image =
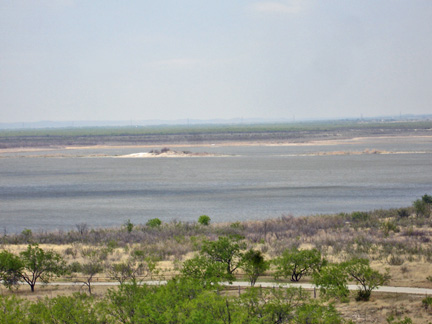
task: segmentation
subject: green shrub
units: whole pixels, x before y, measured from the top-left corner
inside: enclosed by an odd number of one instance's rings
[[[118,247],[118,242],[116,240],[112,239],[107,243],[107,247],[110,252],[111,252]]]
[[[21,233],[22,237],[23,235],[24,242],[28,243],[32,243],[31,242],[33,234],[31,229],[24,229]]]
[[[393,254],[392,253],[388,259],[388,264],[390,265],[399,266],[397,265],[401,265],[406,261],[403,258]]]
[[[399,208],[397,212],[399,217],[400,218],[405,218],[409,217],[410,214],[408,209],[406,208],[400,208],[400,210]]]
[[[134,250],[133,250],[131,254],[133,258],[137,259],[138,260],[144,260],[146,256],[146,254],[144,250],[140,250],[136,249]]]
[[[237,229],[244,229],[244,225],[241,222],[237,221],[238,222],[234,222],[230,224],[230,228]]]
[[[432,196],[426,194],[422,196],[422,201],[423,201],[428,204],[432,204]]]
[[[69,268],[69,271],[73,273],[78,273],[82,271],[82,266],[79,262],[75,261],[76,262],[71,263],[68,268]]]
[[[383,232],[386,237],[390,235],[389,234],[392,230],[395,234],[396,233],[400,231],[398,227],[395,222],[391,221],[386,221],[381,224],[381,228]]]
[[[18,298],[15,296],[0,296],[0,323],[29,323],[27,320],[29,315],[28,310],[29,303],[23,299]]]
[[[329,324],[333,324],[344,323],[344,321],[339,314],[336,309],[332,305],[328,306],[320,305],[316,303],[307,303],[300,306],[301,307],[296,307],[296,319],[295,323],[301,324],[320,323]]]
[[[412,203],[416,214],[417,216],[428,217],[430,216],[432,207],[432,196],[426,195],[426,194]]]
[[[208,226],[209,225],[211,220],[209,216],[205,215],[201,215],[198,219],[198,223],[204,226]]]
[[[425,297],[422,301],[422,306],[426,309],[430,308],[432,305],[432,297],[430,296]]]
[[[29,322],[27,323],[77,323],[81,324],[96,323],[102,323],[106,321],[100,317],[97,310],[93,306],[95,301],[90,297],[81,293],[77,293],[72,296],[60,296],[53,298],[48,298],[39,300],[30,305],[29,310],[30,315],[28,316]]]
[[[134,225],[130,220],[129,218],[124,224],[124,226],[129,234],[130,233],[131,233],[134,227]]]
[[[153,228],[156,228],[161,226],[162,222],[161,220],[157,218],[152,218],[154,219],[149,219],[146,224],[146,226]]]
[[[351,219],[352,221],[357,223],[361,222],[365,222],[369,220],[370,220],[370,214],[366,212],[360,212],[356,211],[358,212],[353,212],[351,215]]]

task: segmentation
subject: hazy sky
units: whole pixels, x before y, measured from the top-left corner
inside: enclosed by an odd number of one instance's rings
[[[86,120],[116,120],[246,118],[329,118],[432,113],[432,0],[345,0],[217,1],[189,0],[178,1],[62,0],[0,0],[0,122],[14,122]]]

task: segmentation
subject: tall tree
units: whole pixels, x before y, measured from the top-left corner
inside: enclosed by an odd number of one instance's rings
[[[217,241],[204,241],[202,248],[201,253],[208,256],[212,261],[219,262],[225,265],[226,271],[228,275],[233,276],[234,271],[240,266],[242,259],[242,254],[241,250],[246,248],[246,244],[240,241],[244,238],[237,236],[220,236]]]
[[[99,273],[103,272],[102,260],[104,257],[104,250],[90,248],[85,250],[81,251],[82,255],[87,261],[81,265],[80,272],[86,276],[86,278],[83,282],[88,288],[89,294],[92,295],[91,284],[95,275]]]
[[[20,275],[23,281],[25,281],[30,287],[32,292],[34,292],[36,282],[40,279],[42,282],[47,283],[54,277],[64,274],[66,270],[66,263],[58,253],[50,250],[46,251],[42,249],[36,244],[29,244],[26,251],[20,252],[20,257],[22,264],[22,271]]]
[[[275,273],[275,278],[284,277],[284,278],[291,277],[291,281],[296,282],[300,280],[302,276],[307,275],[319,270],[326,262],[326,260],[321,258],[321,254],[317,249],[305,250],[299,250],[295,248],[293,249],[288,249],[284,251],[281,257],[277,258],[273,261],[277,269]]]
[[[346,273],[354,280],[358,283],[360,288],[357,294],[356,300],[361,301],[368,301],[370,297],[372,290],[376,289],[379,286],[387,283],[390,278],[390,276],[387,271],[384,275],[378,271],[371,268],[368,259],[356,258],[350,260],[341,264],[345,269]]]
[[[269,262],[266,261],[260,251],[255,250],[251,249],[243,255],[241,267],[242,269],[248,277],[252,287],[254,286],[259,276],[261,276],[265,271],[269,269]]]
[[[19,257],[8,251],[4,250],[0,253],[0,279],[7,288],[11,289],[13,285],[17,284],[21,278],[22,268],[23,270],[23,265]]]

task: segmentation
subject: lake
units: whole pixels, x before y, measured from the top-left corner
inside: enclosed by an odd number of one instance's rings
[[[267,219],[288,215],[296,216],[369,210],[407,206],[425,193],[432,194],[432,137],[414,137],[410,138],[375,138],[303,145],[270,146],[266,145],[243,145],[230,146],[214,145],[171,148],[224,155],[205,157],[138,158],[88,157],[93,154],[114,156],[149,151],[150,147],[97,148],[73,150],[56,150],[21,153],[0,153],[0,228],[8,233],[21,231],[26,228],[36,231],[42,230],[73,229],[77,223],[86,223],[92,227],[107,227],[120,225],[129,219],[134,223],[146,223],[148,219],[157,217],[166,222],[173,220],[186,221],[196,221],[200,215],[206,214],[215,222]],[[41,157],[53,154],[63,154],[67,157]],[[371,154],[374,150],[380,154]]]

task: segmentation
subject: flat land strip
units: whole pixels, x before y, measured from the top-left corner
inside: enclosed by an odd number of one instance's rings
[[[50,129],[14,130],[0,130],[0,149],[29,148],[60,148],[65,147],[108,146],[189,145],[229,144],[240,145],[261,144],[265,143],[276,145],[294,143],[305,143],[317,141],[334,141],[364,137],[407,136],[432,136],[432,121],[424,120],[420,121],[390,122],[354,122],[350,121],[328,122],[311,122],[284,124],[230,125],[157,126],[117,127]]]

